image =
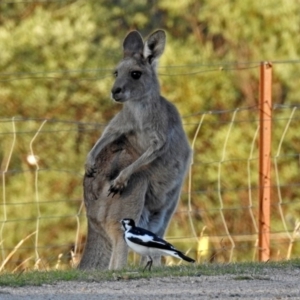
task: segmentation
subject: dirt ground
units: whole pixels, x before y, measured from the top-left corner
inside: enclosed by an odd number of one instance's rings
[[[109,299],[181,299],[270,299],[300,299],[300,269],[284,270],[277,269],[260,276],[240,275],[205,276],[201,275],[194,277],[177,277],[124,280],[93,282],[59,282],[54,285],[45,285],[36,287],[30,286],[16,288],[6,287],[0,287],[0,300],[6,300],[19,299],[28,300],[45,299],[49,300],[64,299],[80,300],[87,299],[91,300],[98,299],[104,300]]]

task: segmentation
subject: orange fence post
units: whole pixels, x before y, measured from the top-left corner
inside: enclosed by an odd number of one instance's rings
[[[272,95],[271,91],[272,81],[272,65],[268,62],[262,62],[260,66],[260,87],[259,110],[260,133],[259,142],[259,234],[258,241],[259,261],[268,261],[270,257],[270,221],[271,173],[271,132],[272,110]]]

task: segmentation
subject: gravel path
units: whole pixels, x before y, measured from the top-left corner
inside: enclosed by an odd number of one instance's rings
[[[59,282],[55,285],[29,286],[16,288],[6,287],[0,287],[0,300],[10,300],[14,299],[33,300],[42,299],[49,300],[64,299],[81,300],[86,299],[90,300],[99,299],[103,300],[110,299],[141,299],[145,300],[152,299],[226,299],[300,299],[300,270],[295,269],[289,271],[273,270],[271,274],[259,276],[243,275],[202,276],[196,277],[175,277],[112,281],[90,282]]]

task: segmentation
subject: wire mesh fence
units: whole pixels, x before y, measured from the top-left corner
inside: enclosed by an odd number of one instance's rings
[[[60,261],[60,266],[76,265],[84,246],[86,227],[86,222],[82,197],[82,182],[84,159],[84,153],[80,153],[77,161],[66,164],[59,157],[63,143],[72,143],[79,134],[90,135],[89,124],[48,120],[28,120],[11,118],[0,121],[2,146],[6,151],[2,161],[2,194],[0,228],[2,267],[12,269],[29,267],[42,268],[54,268]],[[258,107],[247,107],[224,111],[211,111],[184,117],[185,127],[193,127],[195,133],[191,142],[195,155],[183,190],[180,204],[170,225],[167,239],[190,252],[200,261],[225,261],[256,260],[258,251],[258,149],[257,142],[259,125],[258,118]],[[298,133],[299,107],[273,106],[274,115],[273,120],[274,130],[272,164],[274,172],[272,180],[271,226],[271,259],[291,258],[299,254],[299,212],[300,208],[299,187],[299,156]],[[50,139],[53,157],[44,152]],[[214,134],[214,140],[207,137]]]
[[[189,173],[188,207],[190,213],[187,213],[192,228],[198,228],[191,230],[196,240],[195,248],[199,258],[221,261],[258,260],[259,194],[259,146],[258,142],[259,126],[259,111],[258,107],[240,108],[231,111],[213,112],[205,113],[201,115],[197,131],[192,144],[195,153],[200,153],[199,160],[194,160]],[[291,145],[289,141],[296,138],[298,107],[292,107],[276,105],[273,108],[273,133],[271,165],[273,171],[271,181],[271,246],[271,259],[288,259],[297,255],[299,235],[299,202],[297,193],[299,170],[299,148]],[[209,141],[201,139],[201,131],[207,130],[207,126],[214,128],[213,135],[220,135],[220,139],[216,139],[217,143],[213,152],[211,147],[204,149]],[[218,121],[211,121],[217,117]]]
[[[86,226],[85,210],[82,199],[82,184],[85,158],[90,148],[90,137],[100,135],[106,124],[50,119],[23,118],[0,118],[1,164],[1,173],[0,234],[1,262],[0,271],[33,268],[41,269],[58,268],[68,268],[77,264],[85,244]],[[202,111],[183,116],[183,123],[189,135],[194,155],[182,193],[179,206],[170,224],[166,239],[197,258],[198,262],[209,261],[228,262],[258,259],[259,171],[259,105],[231,107],[226,109]],[[299,255],[300,206],[299,187],[299,105],[273,104],[272,111],[271,202],[270,259],[289,259]],[[160,68],[161,75],[170,76],[184,74],[169,68],[165,74]],[[220,72],[220,66],[211,66],[203,72]],[[241,70],[241,66],[235,64],[221,68]],[[246,68],[258,68],[258,63],[250,63]],[[189,76],[195,76],[190,71]]]

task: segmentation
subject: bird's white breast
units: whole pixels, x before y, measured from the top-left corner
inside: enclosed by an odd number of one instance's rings
[[[151,248],[137,244],[134,243],[129,240],[127,240],[127,243],[130,248],[134,251],[140,254],[140,255],[147,256],[157,256],[162,255],[162,251],[160,249],[152,248]]]

